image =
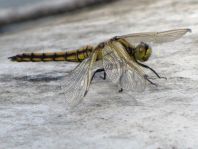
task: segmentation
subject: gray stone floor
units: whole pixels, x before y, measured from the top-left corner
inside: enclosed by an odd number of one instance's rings
[[[79,13],[74,13],[31,22],[26,24],[17,31],[0,36],[0,149],[23,149],[30,148],[53,149],[57,148],[62,149],[136,149],[198,149],[198,50],[198,2],[195,0],[165,0],[161,1],[145,0],[124,0],[107,5],[84,10]],[[166,76],[168,80],[154,80],[160,85],[157,88],[149,86],[144,92],[118,93],[116,86],[109,81],[104,81],[98,78],[94,82],[91,86],[90,91],[82,104],[70,112],[66,105],[64,95],[60,89],[61,79],[77,65],[73,63],[64,62],[56,63],[15,63],[8,61],[7,57],[24,52],[38,52],[68,50],[89,44],[94,44],[112,37],[112,36],[145,31],[159,31],[187,27],[192,29],[193,32],[174,42],[158,45],[152,45],[153,49],[153,55],[147,64],[159,72],[162,76]]]

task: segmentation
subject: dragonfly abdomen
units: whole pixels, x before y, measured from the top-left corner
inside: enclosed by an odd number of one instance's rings
[[[59,61],[65,61],[76,62],[80,62],[89,57],[91,53],[94,49],[94,48],[90,46],[86,46],[76,50],[74,50],[63,52],[55,52],[37,53],[25,53],[13,56],[8,58],[12,60],[12,61],[21,62],[42,62]]]

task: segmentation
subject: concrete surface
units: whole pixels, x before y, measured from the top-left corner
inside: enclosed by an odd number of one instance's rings
[[[116,0],[55,0],[57,1],[51,0],[33,0],[35,1],[27,0],[0,0],[0,33],[5,32],[4,30],[9,30],[7,29],[11,26],[9,25],[15,24],[21,22],[35,20],[47,17],[54,15],[64,14],[65,13],[79,11],[79,10],[103,4],[109,3]]]
[[[198,143],[198,45],[198,4],[197,0],[166,0],[162,1],[144,0],[124,0],[107,5],[84,10],[78,13],[45,19],[25,24],[25,29],[12,33],[1,35],[0,40],[0,149],[24,149],[28,148],[39,149],[53,149],[57,148],[62,149],[137,149],[198,149]],[[160,85],[157,88],[149,86],[143,93],[131,92],[118,93],[116,87],[109,81],[103,81],[98,77],[91,86],[89,93],[82,104],[71,111],[67,108],[64,95],[60,89],[61,79],[77,65],[69,62],[53,63],[15,63],[8,61],[7,57],[24,52],[56,51],[75,48],[88,44],[94,44],[116,35],[147,31],[158,31],[185,27],[191,28],[193,32],[174,42],[160,45],[153,45],[153,57],[146,63],[162,75],[167,77],[167,80],[154,80]],[[149,71],[148,74],[152,75]]]

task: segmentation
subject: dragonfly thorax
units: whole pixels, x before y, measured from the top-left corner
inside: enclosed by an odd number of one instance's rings
[[[147,61],[151,55],[152,53],[152,48],[146,43],[142,42],[136,46],[135,49],[134,55],[137,61],[138,60],[142,62]]]

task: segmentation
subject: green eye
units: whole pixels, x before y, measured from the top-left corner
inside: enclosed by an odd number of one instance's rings
[[[140,42],[139,46],[138,44],[135,50],[135,55],[134,55],[137,61],[138,60],[142,62],[147,61],[151,55],[152,51],[151,46],[150,48],[148,44],[147,46],[147,44],[142,42],[141,44]]]
[[[145,50],[144,48],[140,48],[139,51],[140,52],[146,51]]]

